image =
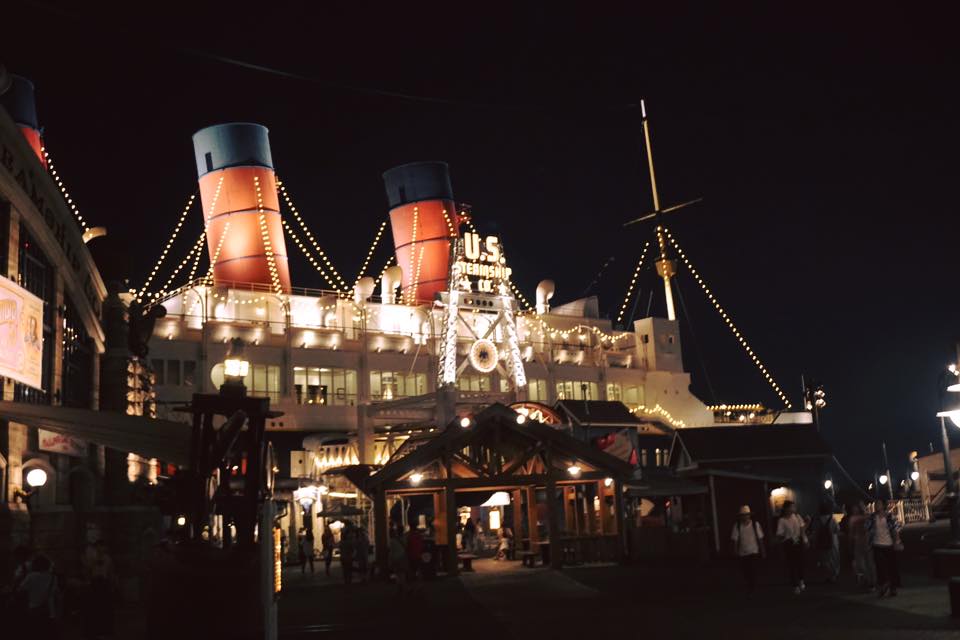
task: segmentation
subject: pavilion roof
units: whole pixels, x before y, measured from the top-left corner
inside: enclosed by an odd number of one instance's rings
[[[440,433],[430,438],[419,439],[406,450],[398,450],[388,464],[366,480],[364,490],[369,491],[380,486],[391,486],[416,472],[423,473],[435,480],[455,478],[481,484],[488,478],[494,484],[514,480],[522,485],[524,476],[542,478],[554,473],[562,480],[569,480],[565,470],[574,462],[583,468],[585,477],[597,475],[626,479],[634,472],[630,465],[562,431],[535,421],[517,422],[518,413],[501,404],[493,404],[473,416],[473,423],[467,428],[461,427],[458,419],[453,421]]]

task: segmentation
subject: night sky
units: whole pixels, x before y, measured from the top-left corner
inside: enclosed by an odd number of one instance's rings
[[[47,146],[83,215],[110,233],[90,246],[106,280],[130,278],[131,286],[140,286],[197,182],[190,134],[206,125],[250,120],[269,126],[276,169],[335,265],[351,283],[387,207],[380,173],[399,163],[435,159],[449,162],[456,199],[470,204],[481,232],[500,234],[520,288],[531,298],[540,278],[555,278],[558,304],[582,296],[609,257],[616,258],[589,291],[614,318],[650,227],[621,225],[652,208],[637,102],[647,99],[661,199],[666,205],[703,196],[704,201],[673,216],[668,224],[708,284],[795,404],[800,405],[800,374],[816,376],[829,394],[823,430],[841,462],[864,481],[879,465],[881,440],[887,439],[895,475],[902,477],[907,452],[937,441],[937,375],[953,358],[960,327],[957,201],[957,50],[949,16],[917,13],[915,7],[871,4],[858,11],[804,4],[805,14],[759,6],[736,14],[650,10],[598,11],[598,2],[570,11],[552,3],[498,9],[481,3],[451,3],[430,12],[411,3],[325,6],[318,14],[267,3],[261,13],[222,3],[178,13],[63,12],[29,2],[6,15],[1,63],[34,80]],[[687,311],[682,317],[685,358],[695,392],[706,401],[779,403],[687,273],[677,281]],[[288,240],[295,286],[327,287]],[[654,314],[664,315],[662,291],[645,271],[638,314],[643,315],[652,289]],[[203,227],[198,207],[173,252],[178,262]],[[229,64],[227,57],[285,72],[277,75]],[[386,242],[373,262],[378,272],[389,253]]]

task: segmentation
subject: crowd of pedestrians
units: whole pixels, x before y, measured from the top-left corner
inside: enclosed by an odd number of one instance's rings
[[[802,594],[807,588],[805,576],[810,554],[826,583],[835,583],[841,578],[841,557],[848,557],[857,588],[867,591],[875,591],[879,597],[896,596],[901,583],[898,554],[903,548],[900,536],[900,524],[894,516],[889,501],[877,499],[870,510],[861,502],[851,505],[839,523],[831,504],[824,504],[814,517],[801,515],[792,501],[784,501],[776,522],[774,543],[779,547],[784,562],[786,579],[795,594]],[[749,506],[744,505],[740,509],[730,537],[733,555],[737,558],[747,590],[752,591],[757,587],[759,571],[768,554],[768,544],[762,526],[754,520]],[[843,533],[848,547],[841,550],[841,533]]]
[[[112,559],[104,541],[86,547],[80,555],[80,574],[66,578],[47,556],[22,546],[13,551],[14,569],[11,581],[0,589],[0,609],[11,638],[29,637],[51,639],[59,637],[64,626],[79,627],[83,637],[89,639],[112,638],[115,631],[115,619],[114,604],[118,583]]]

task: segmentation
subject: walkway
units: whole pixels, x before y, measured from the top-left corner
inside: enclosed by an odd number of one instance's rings
[[[526,569],[517,562],[475,561],[476,571],[456,579],[442,578],[424,583],[418,595],[398,597],[394,585],[376,582],[343,587],[336,566],[333,577],[300,577],[297,570],[288,573],[281,608],[281,638],[288,640],[307,638],[360,638],[382,633],[429,635],[444,629],[459,640],[473,638],[590,637],[624,634],[624,638],[654,632],[670,638],[701,638],[728,631],[746,638],[844,639],[855,637],[941,639],[960,637],[960,627],[949,618],[945,584],[928,580],[920,570],[905,576],[905,587],[897,598],[879,600],[875,595],[856,593],[850,584],[810,586],[805,594],[797,597],[779,583],[779,567],[769,567],[768,584],[751,597],[744,594],[734,566],[703,569],[585,566],[557,572],[542,568]]]

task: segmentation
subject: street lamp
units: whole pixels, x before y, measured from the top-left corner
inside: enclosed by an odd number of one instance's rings
[[[232,338],[227,355],[224,361],[224,382],[220,390],[222,394],[234,394],[245,397],[246,391],[244,380],[249,372],[250,362],[245,358],[244,351],[245,345],[241,338]]]
[[[45,485],[47,480],[47,475],[46,471],[40,468],[34,468],[27,473],[26,480],[27,484],[31,489],[32,491]]]
[[[940,421],[944,463],[944,471],[946,479],[947,498],[950,504],[950,522],[952,546],[960,546],[960,514],[958,508],[957,490],[950,452],[950,445],[945,418],[949,418],[955,426],[960,426],[960,404],[955,400],[946,403],[942,390],[944,389],[944,378],[948,372],[943,372],[940,379],[940,399],[943,409],[936,414]],[[945,386],[948,393],[960,393],[960,384],[954,383]],[[955,365],[951,364],[947,371],[955,377],[960,377],[960,372]]]

